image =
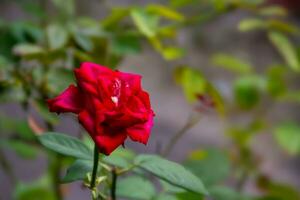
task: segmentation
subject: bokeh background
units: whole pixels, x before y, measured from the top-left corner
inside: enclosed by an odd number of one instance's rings
[[[228,136],[228,128],[235,126],[242,126],[252,121],[254,115],[257,120],[264,116],[268,124],[256,134],[249,143],[249,148],[255,156],[253,163],[260,172],[251,173],[245,182],[243,191],[248,194],[259,195],[263,192],[257,188],[256,174],[260,173],[270,178],[275,182],[285,183],[300,193],[300,129],[294,130],[298,133],[287,140],[294,141],[289,144],[296,146],[291,153],[280,145],[274,136],[274,128],[283,121],[292,121],[299,124],[299,91],[292,100],[287,101],[262,98],[257,108],[242,110],[235,107],[234,80],[245,75],[233,72],[227,68],[222,68],[217,61],[213,61],[212,57],[217,54],[224,54],[229,55],[250,65],[257,75],[263,75],[270,65],[279,65],[292,72],[287,72],[286,81],[293,92],[299,90],[299,76],[297,71],[289,68],[289,64],[274,45],[270,41],[266,32],[274,30],[282,32],[292,39],[290,43],[294,45],[298,56],[299,30],[300,19],[296,13],[300,11],[299,2],[290,0],[269,2],[262,6],[272,6],[277,5],[286,7],[266,17],[283,22],[287,25],[281,25],[264,29],[260,27],[259,23],[248,27],[249,31],[241,31],[241,22],[246,19],[264,19],[249,7],[244,6],[238,7],[231,6],[212,12],[214,1],[202,0],[192,4],[190,0],[181,2],[187,6],[178,7],[182,15],[198,18],[176,28],[176,36],[168,39],[166,44],[184,49],[184,54],[170,59],[164,57],[147,38],[142,38],[141,49],[136,54],[124,54],[116,66],[120,70],[143,74],[143,86],[151,95],[152,107],[156,114],[152,135],[148,145],[137,144],[130,141],[126,142],[126,147],[140,153],[157,153],[163,149],[170,140],[186,123],[191,113],[201,117],[199,122],[188,130],[185,134],[176,144],[168,157],[172,160],[183,162],[191,152],[200,149],[215,148],[230,152],[234,147],[232,138]],[[49,161],[43,150],[36,149],[36,154],[30,159],[17,152],[25,150],[10,143],[14,147],[10,148],[6,145],[0,146],[2,165],[0,169],[0,199],[7,200],[17,198],[15,194],[16,182],[29,184],[43,175],[47,170]],[[68,1],[61,1],[61,5],[45,0],[0,0],[0,24],[2,28],[0,36],[0,50],[5,45],[1,42],[9,40],[5,32],[12,29],[22,34],[22,26],[17,26],[24,22],[28,22],[32,24],[39,24],[42,30],[50,23],[55,22],[62,9],[67,9]],[[223,97],[225,106],[230,107],[230,113],[225,117],[221,116],[214,108],[206,108],[202,111],[194,111],[196,107],[203,102],[188,103],[180,85],[175,83],[174,70],[183,65],[202,72],[203,76],[214,85]],[[36,109],[35,104],[29,103],[24,108],[24,102],[18,100],[18,94],[12,94],[11,99],[3,101],[0,106],[1,116],[1,141],[16,137],[5,132],[13,132],[14,136],[19,129],[32,128],[32,123],[28,128],[28,122],[34,120],[34,124],[44,129],[49,128],[49,123],[43,121],[43,115]],[[170,6],[170,1],[91,0],[87,1],[75,1],[74,18],[85,17],[90,18],[100,23],[104,19],[111,14],[111,10],[118,7],[139,6],[143,8],[151,4],[159,4]],[[83,131],[72,114],[58,116],[58,121],[52,126],[55,131],[77,136]],[[0,61],[10,66],[19,65],[39,67],[39,60],[25,60],[26,53],[17,53],[16,44],[25,42],[20,40],[11,45],[10,53],[15,55],[13,59],[2,61],[5,55],[1,54]],[[89,192],[77,182],[64,187],[65,199],[71,200],[88,199]],[[23,124],[15,130],[6,127],[11,119],[15,119]],[[234,187],[235,183],[234,178],[228,178],[223,184]],[[58,61],[52,65],[63,65],[69,61]],[[125,25],[119,29],[125,31],[132,28]],[[70,63],[78,67],[80,59]],[[280,78],[272,80],[281,86]],[[63,176],[65,168],[59,173]],[[48,113],[47,118],[55,115]],[[168,19],[161,23],[168,24]],[[257,10],[260,6],[253,5]],[[2,73],[0,78],[6,77]],[[286,200],[298,200],[292,198]],[[44,42],[35,42],[41,44]]]

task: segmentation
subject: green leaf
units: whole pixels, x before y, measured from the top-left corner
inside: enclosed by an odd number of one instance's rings
[[[230,55],[224,54],[217,54],[212,57],[212,63],[217,66],[222,67],[228,70],[238,73],[246,74],[252,72],[252,68],[253,68],[250,64],[244,61]]]
[[[31,141],[36,139],[36,137],[35,135],[29,126],[27,121],[23,120],[13,119],[15,118],[10,118],[7,116],[2,115],[4,114],[0,114],[0,129],[2,133],[14,134],[15,133],[23,140]]]
[[[136,9],[132,9],[130,13],[133,20],[136,26],[141,33],[150,38],[155,36],[158,28],[158,20],[159,20],[158,16],[151,14],[147,13],[144,9],[138,8],[134,8]]]
[[[151,200],[155,195],[156,194],[155,189],[152,183],[146,179],[139,176],[131,176],[118,180],[116,193],[118,197],[133,199],[146,200]]]
[[[287,89],[286,80],[285,82],[284,76],[286,73],[286,68],[281,66],[273,66],[269,68],[267,72],[267,88],[270,95],[274,97],[278,97],[284,95]]]
[[[250,198],[248,197],[243,196],[237,192],[230,188],[225,187],[221,186],[215,186],[209,190],[210,193],[213,199],[220,200],[250,200]]]
[[[180,193],[176,194],[177,199],[180,200],[204,200],[204,199],[203,195],[200,195],[196,193],[188,192],[183,192],[185,193]]]
[[[67,15],[68,16],[72,16],[74,14],[75,10],[75,5],[74,0],[52,0],[53,4],[60,10],[61,14]]]
[[[141,46],[139,37],[135,34],[131,33],[127,33],[123,34],[119,34],[115,35],[112,39],[111,48],[112,53],[118,54],[120,55],[131,54],[135,54],[140,52],[141,50]]]
[[[51,150],[64,155],[84,159],[92,159],[92,155],[93,155],[92,151],[81,141],[77,138],[62,134],[63,133],[48,132],[43,134],[39,137],[39,139],[42,144],[42,145]]]
[[[67,183],[85,179],[87,174],[88,173],[92,172],[93,167],[93,163],[92,160],[83,160],[77,159],[67,170],[66,175],[62,178],[62,182],[65,183]],[[98,169],[99,171],[99,168]]]
[[[56,198],[54,193],[49,186],[49,180],[44,177],[43,178],[33,182],[25,182],[27,183],[18,182],[16,186],[15,190],[13,193],[13,199],[18,200],[55,200]]]
[[[295,48],[286,36],[281,33],[273,31],[269,33],[269,38],[273,44],[274,45],[285,60],[292,70],[299,72],[300,70],[300,65],[296,52]]]
[[[38,148],[34,146],[21,141],[17,141],[12,140],[8,141],[3,141],[4,145],[11,149],[15,151],[15,153],[22,157],[26,159],[32,159],[36,158],[38,152],[39,152]]]
[[[118,8],[114,7],[111,12],[111,14],[107,17],[103,19],[101,23],[104,28],[107,28],[116,27],[116,24],[120,22],[123,19],[130,14],[130,8],[121,8],[123,7]]]
[[[276,140],[281,147],[289,153],[293,155],[299,154],[300,152],[300,127],[298,124],[291,122],[285,122],[287,123],[283,123],[277,126],[274,131],[275,137]]]
[[[34,44],[19,44],[15,46],[13,50],[14,54],[20,56],[32,56],[43,55],[45,52],[43,48]]]
[[[166,60],[174,60],[180,58],[184,55],[184,50],[182,48],[174,47],[164,47],[161,51],[161,52],[163,56]]]
[[[48,44],[50,49],[53,50],[55,50],[64,47],[68,41],[69,34],[66,30],[66,28],[60,25],[56,24],[52,24],[48,26],[46,31],[47,35]]]
[[[117,148],[113,153],[108,156],[104,156],[103,158],[103,162],[108,163],[108,164],[123,168],[127,168],[131,166],[129,165],[132,165],[134,156],[135,156],[134,152],[131,151],[127,149],[121,148]]]
[[[228,176],[230,171],[230,162],[228,157],[222,150],[214,149],[209,149],[205,150],[201,150],[195,151],[191,153],[188,160],[184,162],[184,166],[192,172],[197,176],[201,178],[201,179],[205,185],[205,186],[217,184],[218,183],[225,180]]]
[[[247,77],[242,77],[238,79],[234,82],[234,94],[236,103],[238,104],[240,108],[247,110],[251,109],[259,103],[261,96],[261,91],[264,90],[265,86],[265,80],[260,77],[256,76],[245,76]]]
[[[176,82],[182,86],[184,93],[186,97],[189,102],[193,102],[197,100],[197,96],[205,93],[207,85],[207,82],[201,72],[195,69],[193,69],[189,67],[178,67],[177,69],[176,67],[174,74]]]
[[[241,21],[240,22],[238,27],[239,31],[244,32],[251,31],[259,29],[266,29],[268,26],[267,22],[264,21],[264,20],[253,18],[255,19],[251,18],[249,19],[245,19]]]
[[[168,194],[159,194],[158,196],[153,199],[154,200],[178,200],[175,196]]]
[[[184,16],[180,13],[175,10],[165,6],[157,4],[150,4],[152,5],[148,5],[147,8],[146,8],[149,13],[151,13],[162,16],[171,20],[180,21],[180,22],[184,21]]]
[[[136,165],[141,168],[151,173],[157,177],[166,181],[174,185],[185,189],[194,192],[201,194],[208,194],[201,180],[182,166],[174,162],[166,160],[158,156],[154,155],[139,155],[135,160]]]
[[[88,52],[92,51],[94,47],[94,46],[90,38],[86,35],[78,31],[73,34],[73,35],[76,42],[82,49]]]
[[[283,7],[275,5],[271,5],[273,6],[264,7],[260,9],[259,14],[266,16],[283,16],[283,17],[288,15],[288,11]]]

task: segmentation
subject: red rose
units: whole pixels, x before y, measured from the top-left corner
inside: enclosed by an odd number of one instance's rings
[[[79,122],[88,132],[98,147],[100,152],[108,155],[120,145],[122,145],[128,136],[134,141],[140,142],[146,144],[150,135],[151,129],[153,125],[153,121],[154,113],[151,108],[150,101],[148,93],[142,90],[141,85],[141,76],[139,75],[115,71],[110,69],[93,63],[85,62],[79,68],[74,70],[77,81],[77,86],[71,85],[60,95],[47,101],[49,108],[51,112],[72,112],[78,115]]]

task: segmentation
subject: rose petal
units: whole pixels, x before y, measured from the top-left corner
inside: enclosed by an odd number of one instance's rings
[[[78,116],[79,123],[83,126],[93,139],[95,135],[95,122],[93,117],[88,111],[84,110],[85,111],[80,112]]]
[[[122,84],[122,98],[130,96],[136,93],[141,90],[141,78],[143,78],[139,75],[130,73],[127,73],[116,71],[117,75],[121,80]]]
[[[120,132],[122,133],[118,133],[114,134],[112,133],[98,134],[96,135],[94,140],[99,149],[100,152],[105,154],[108,155],[112,152],[119,146],[123,144],[127,137],[126,133],[124,133]]]
[[[84,81],[88,82],[92,82],[96,83],[99,76],[99,75],[103,76],[104,75],[110,75],[114,73],[115,72],[107,67],[99,65],[94,63],[88,62],[83,62],[80,67],[74,70],[75,75],[78,82]]]
[[[58,112],[56,113],[64,112],[68,112],[79,113],[82,108],[82,96],[80,93],[80,92],[76,86],[72,85],[70,85],[65,91],[58,96],[52,99],[48,99],[47,102],[49,109],[52,112]]]
[[[134,141],[136,141],[142,143],[146,145],[148,141],[151,131],[151,129],[153,125],[153,114],[150,114],[149,118],[147,122],[143,124],[138,124],[133,126],[129,128],[127,128],[127,133],[130,138]]]
[[[78,85],[86,92],[93,93],[91,94],[98,95],[97,84],[100,76],[101,77],[107,76],[109,77],[113,76],[115,72],[112,70],[104,66],[101,66],[94,63],[89,62],[85,62],[80,66],[81,67],[74,70],[75,76],[77,80]]]

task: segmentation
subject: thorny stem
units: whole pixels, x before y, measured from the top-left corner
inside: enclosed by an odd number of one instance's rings
[[[185,135],[185,134],[189,129],[193,127],[198,123],[200,119],[200,115],[198,114],[196,115],[190,115],[186,123],[170,140],[165,149],[162,153],[163,156],[168,156],[181,137]]]
[[[98,148],[95,143],[94,150],[94,161],[93,166],[92,177],[90,187],[92,189],[94,189],[96,182],[97,174],[99,159],[99,155]]]
[[[111,172],[112,174],[112,179],[111,194],[111,200],[116,200],[116,191],[117,175],[116,168],[113,168]]]

